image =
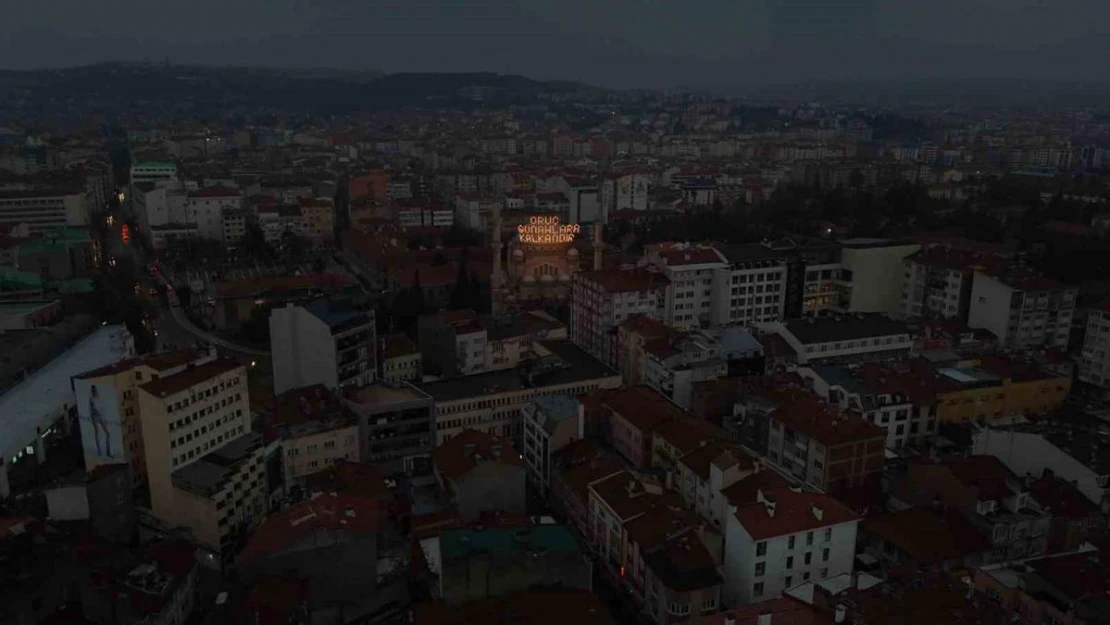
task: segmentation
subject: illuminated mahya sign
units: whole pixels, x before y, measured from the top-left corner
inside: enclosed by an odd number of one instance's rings
[[[553,244],[570,243],[580,231],[580,225],[576,223],[570,224],[561,224],[559,216],[531,216],[527,224],[517,226],[520,243],[529,244]]]

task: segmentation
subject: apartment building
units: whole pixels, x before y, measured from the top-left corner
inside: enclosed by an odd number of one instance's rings
[[[988,330],[998,337],[1000,347],[1012,349],[1028,349],[1042,347],[1055,347],[1066,350],[1076,301],[1077,289],[1065,286],[1048,279],[1014,271],[995,275],[982,272],[975,274],[972,287],[968,324],[972,328]]]
[[[796,352],[798,364],[819,364],[844,363],[899,359],[909,355],[913,346],[910,330],[906,325],[879,314],[851,314],[758,324],[762,331],[780,336]]]
[[[1034,416],[1050,414],[1063,406],[1071,387],[1071,378],[1069,374],[1045,370],[1037,364],[1002,356],[990,356],[936,368],[934,381],[938,419],[943,423],[959,423],[974,420],[983,422],[1015,416]]]
[[[908,318],[953,319],[967,323],[971,303],[971,292],[976,272],[1004,268],[1010,261],[996,254],[984,251],[963,249],[942,245],[925,246],[916,253],[905,258],[905,264],[902,314]]]
[[[224,239],[224,211],[234,211],[243,207],[243,199],[241,191],[235,188],[215,187],[207,187],[188,192],[186,196],[186,214],[191,215],[197,228],[196,233],[198,237],[221,242],[227,244],[234,242]]]
[[[411,473],[426,466],[435,441],[435,411],[432,397],[408,383],[391,384],[379,383],[370,386],[344,389],[344,396],[347,406],[359,417],[359,457],[363,461],[385,466],[391,470]]]
[[[431,373],[442,376],[467,375],[514,368],[524,361],[536,357],[535,345],[537,341],[567,339],[566,327],[542,311],[531,311],[510,316],[480,316],[472,310],[466,309],[423,315],[419,318],[418,333],[423,366]]]
[[[837,493],[852,491],[871,496],[878,494],[878,481],[883,468],[887,433],[885,429],[860,417],[831,407],[815,399],[802,398],[785,401],[769,415],[768,460],[788,474],[826,492]]]
[[[523,447],[522,410],[537,397],[553,395],[575,396],[601,389],[618,388],[622,383],[618,374],[567,341],[537,341],[537,357],[515,369],[508,369],[423,383],[418,387],[434,399],[436,415],[436,443],[440,444],[467,429],[476,429],[511,439],[517,449]]]
[[[682,329],[710,326],[714,318],[714,278],[730,266],[725,256],[712,247],[698,247],[686,244],[663,244],[646,253],[641,262],[654,267],[668,279],[665,301],[663,320],[667,325]]]
[[[1095,387],[1103,394],[1110,394],[1110,301],[1106,301],[1093,308],[1089,311],[1083,345],[1079,360],[1077,376],[1079,380]]]
[[[273,309],[270,319],[270,329],[275,393],[282,393],[288,390],[318,384],[331,388],[370,385],[376,377],[376,346],[374,312],[359,310],[347,302],[322,298],[300,305],[289,302],[286,307]]]
[[[814,391],[827,402],[862,415],[864,419],[887,431],[886,448],[896,449],[923,441],[937,432],[937,417],[935,387],[932,375],[921,375],[911,367],[878,363],[867,363],[851,369],[842,365],[829,365],[799,368],[798,373],[810,383]]]
[[[422,378],[423,371],[421,351],[417,345],[406,335],[402,333],[396,333],[385,337],[382,342],[381,359],[381,375],[383,382],[392,383],[417,381]]]
[[[644,269],[630,270],[602,270],[578,272],[572,276],[570,339],[592,356],[614,368],[618,367],[617,327],[625,321],[635,316],[641,316],[651,319],[664,319],[668,281],[662,274]]]
[[[775,597],[798,584],[820,581],[834,576],[853,573],[857,533],[860,517],[835,499],[829,496],[790,487],[757,490],[756,502],[735,507],[728,517],[725,537],[724,580],[721,599],[726,607],[734,607]]]
[[[678,336],[661,338],[648,341],[643,347],[642,369],[640,377],[644,384],[662,393],[687,411],[692,407],[695,383],[718,379],[728,374],[728,361],[724,358],[719,341],[705,332],[695,331]]]
[[[361,462],[358,418],[335,392],[321,385],[289,390],[275,397],[268,425],[280,440],[285,488],[300,485],[306,477],[344,461]]]
[[[651,186],[651,175],[649,171],[629,170],[608,173],[603,177],[600,185],[601,205],[603,213],[607,218],[619,211],[627,210],[640,211],[647,211],[648,201],[648,192]]]
[[[651,388],[644,386],[623,388],[605,397],[603,403],[608,413],[608,438],[614,449],[636,468],[642,470],[651,468],[654,464],[655,448],[653,440],[657,428],[670,421],[685,419],[688,415],[681,408]]]
[[[479,519],[483,513],[498,512],[525,514],[525,494],[527,469],[521,456],[505,438],[474,430],[465,430],[458,435],[436,447],[432,453],[432,462],[435,476],[440,488],[464,520],[471,521]]]
[[[769,322],[783,319],[786,303],[788,264],[785,255],[762,244],[725,246],[720,250],[728,265],[715,271],[712,283],[711,325],[745,324],[751,325],[757,322]]]
[[[335,213],[334,202],[328,198],[299,198],[299,205],[301,220],[301,226],[300,233],[315,245],[329,245],[335,238]]]
[[[210,363],[216,359],[215,350],[200,350],[190,349],[131,358],[74,376],[74,380],[81,380],[80,388],[88,388],[91,399],[91,388],[96,387],[96,395],[107,401],[114,397],[114,405],[100,405],[98,410],[110,420],[118,414],[122,445],[112,462],[126,462],[131,466],[133,479],[137,482],[145,482],[147,478],[146,456],[137,389],[144,383],[177,374],[189,368]],[[91,471],[98,465],[106,462],[105,456],[97,454],[85,454],[85,471]]]
[[[643,376],[646,346],[654,341],[678,335],[678,331],[674,330],[655,318],[640,314],[631,316],[619,324],[617,328],[617,366],[627,386],[634,386],[644,383]]]
[[[225,561],[233,555],[247,529],[261,520],[266,513],[267,491],[264,461],[265,449],[260,436],[252,431],[245,367],[232,359],[219,358],[146,382],[137,389],[153,515],[167,525],[187,527],[199,543]]]
[[[177,182],[177,167],[175,163],[167,161],[138,161],[132,164],[130,171],[130,179],[132,186],[141,183],[153,183],[157,185]]]
[[[26,223],[31,234],[39,234],[67,227],[80,227],[87,226],[89,222],[89,210],[84,189],[37,189],[0,191],[0,223]]]
[[[904,259],[920,250],[921,244],[877,239],[852,239],[841,241],[840,280],[844,290],[841,297],[841,310],[854,313],[880,313],[890,315],[898,315],[903,309]]]
[[[524,442],[522,453],[528,472],[528,478],[541,496],[546,498],[549,492],[552,466],[552,458],[555,453],[577,440],[584,438],[583,424],[579,410],[579,403],[576,399],[565,396],[545,396],[536,398],[523,408],[523,436]]]

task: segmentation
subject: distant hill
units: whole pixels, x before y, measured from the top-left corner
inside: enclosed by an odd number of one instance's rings
[[[243,67],[216,67],[126,63],[104,63],[82,67],[27,71],[0,71],[0,112],[14,108],[24,113],[56,113],[82,107],[104,113],[138,109],[152,110],[167,113],[184,109],[196,113],[225,111],[230,108],[284,110],[292,112],[339,114],[386,108],[503,105],[533,101],[540,93],[593,90],[578,83],[537,81],[522,76],[487,73],[408,73],[385,75],[378,73],[305,68],[291,69]]]

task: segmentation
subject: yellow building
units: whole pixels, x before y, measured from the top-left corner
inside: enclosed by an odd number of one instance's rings
[[[937,411],[940,422],[963,422],[975,419],[987,421],[1004,417],[1042,415],[1059,409],[1066,399],[1071,386],[1070,377],[1047,371],[1034,364],[1000,356],[991,356],[956,367],[946,367],[938,370],[936,389]]]
[[[358,417],[340,398],[321,384],[288,391],[275,398],[272,414],[274,432],[281,441],[285,483],[286,487],[299,483],[307,476],[322,471],[341,461],[360,462],[359,430]]]
[[[334,239],[334,228],[335,214],[333,201],[326,198],[300,199],[300,207],[302,231],[301,233],[315,244],[328,244]]]
[[[266,509],[266,487],[263,444],[260,436],[251,432],[246,369],[235,360],[218,358],[142,384],[137,390],[139,411],[153,514],[167,525],[189,527],[198,542],[222,556],[228,556],[237,534],[263,519]]]
[[[89,388],[96,387],[98,397],[103,397],[105,401],[113,400],[113,406],[100,406],[100,411],[113,420],[112,415],[118,415],[121,426],[122,448],[116,456],[116,461],[125,461],[131,465],[135,482],[145,482],[147,472],[137,391],[141,384],[179,373],[191,365],[195,366],[210,362],[216,358],[215,351],[188,349],[127,359],[74,377],[87,384]],[[85,453],[86,470],[90,471],[106,461],[102,456],[92,453]]]

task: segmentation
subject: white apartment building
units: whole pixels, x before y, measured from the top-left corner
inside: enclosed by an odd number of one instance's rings
[[[89,224],[89,211],[84,190],[16,190],[12,191],[0,191],[0,223],[26,223],[31,234],[40,234],[47,231],[70,226],[82,227]]]
[[[665,338],[647,342],[643,348],[640,377],[645,384],[657,390],[683,408],[689,410],[693,400],[693,383],[718,379],[727,375],[728,364],[721,352],[719,341],[704,333],[695,331],[675,339]]]
[[[1082,350],[1078,363],[1078,379],[1084,382],[1101,388],[1110,392],[1110,302],[1105,302],[1089,311]]]
[[[600,186],[602,208],[606,217],[616,212],[625,210],[644,211],[648,208],[648,195],[651,185],[651,175],[646,172],[634,171],[630,172],[615,172],[604,177]]]
[[[528,479],[537,489],[541,496],[546,498],[550,490],[551,458],[553,454],[572,442],[584,438],[583,423],[579,410],[579,402],[572,397],[560,395],[536,397],[531,403],[525,405],[522,411],[524,443],[522,453],[528,472]]]
[[[729,264],[715,271],[712,286],[711,325],[743,324],[748,325],[758,322],[769,322],[783,319],[786,302],[787,272],[787,260],[784,255],[765,246],[756,244],[731,246],[722,248],[721,252]]]
[[[855,555],[857,530],[860,517],[832,497],[791,487],[757,492],[757,502],[732,508],[727,520],[725,543],[723,599],[725,607],[735,607],[779,596],[787,589],[806,582],[817,582],[837,575],[851,574]]]
[[[149,182],[160,185],[168,183],[172,184],[177,182],[177,167],[175,163],[163,161],[141,161],[133,163],[130,172],[130,181],[132,186],[140,183]]]
[[[227,243],[234,242],[225,240],[224,215],[226,211],[233,211],[242,208],[242,194],[238,189],[217,187],[208,187],[187,193],[186,200],[187,210],[186,214],[191,216],[197,227],[197,237]]]
[[[667,280],[662,274],[644,269],[629,271],[613,270],[602,270],[578,272],[572,275],[570,336],[573,342],[594,357],[614,368],[618,366],[617,341],[616,330],[620,323],[634,315],[643,315],[653,319],[663,319],[667,297]]]
[[[925,248],[905,259],[905,264],[902,313],[908,318],[924,317],[967,320],[971,301],[971,294],[975,271],[1003,268],[1011,262],[1002,256],[938,245]]]
[[[848,312],[899,314],[903,310],[904,259],[918,251],[922,247],[918,244],[878,239],[851,239],[842,242],[840,278],[844,291],[841,301],[842,309]]]
[[[285,307],[272,310],[270,321],[270,330],[275,393],[283,393],[291,389],[320,384],[328,388],[371,385],[376,377],[376,345],[374,313],[355,309],[344,303],[322,298],[301,306],[290,303]]]
[[[729,266],[727,259],[718,251],[713,248],[679,244],[656,249],[647,254],[641,262],[657,268],[671,283],[667,286],[663,321],[668,325],[682,329],[710,326],[713,318],[714,276]]]
[[[968,326],[975,329],[987,329],[997,336],[1001,347],[1013,349],[1048,347],[1067,348],[1077,290],[1040,277],[1025,275],[996,276],[981,272],[974,275],[968,320]]]

